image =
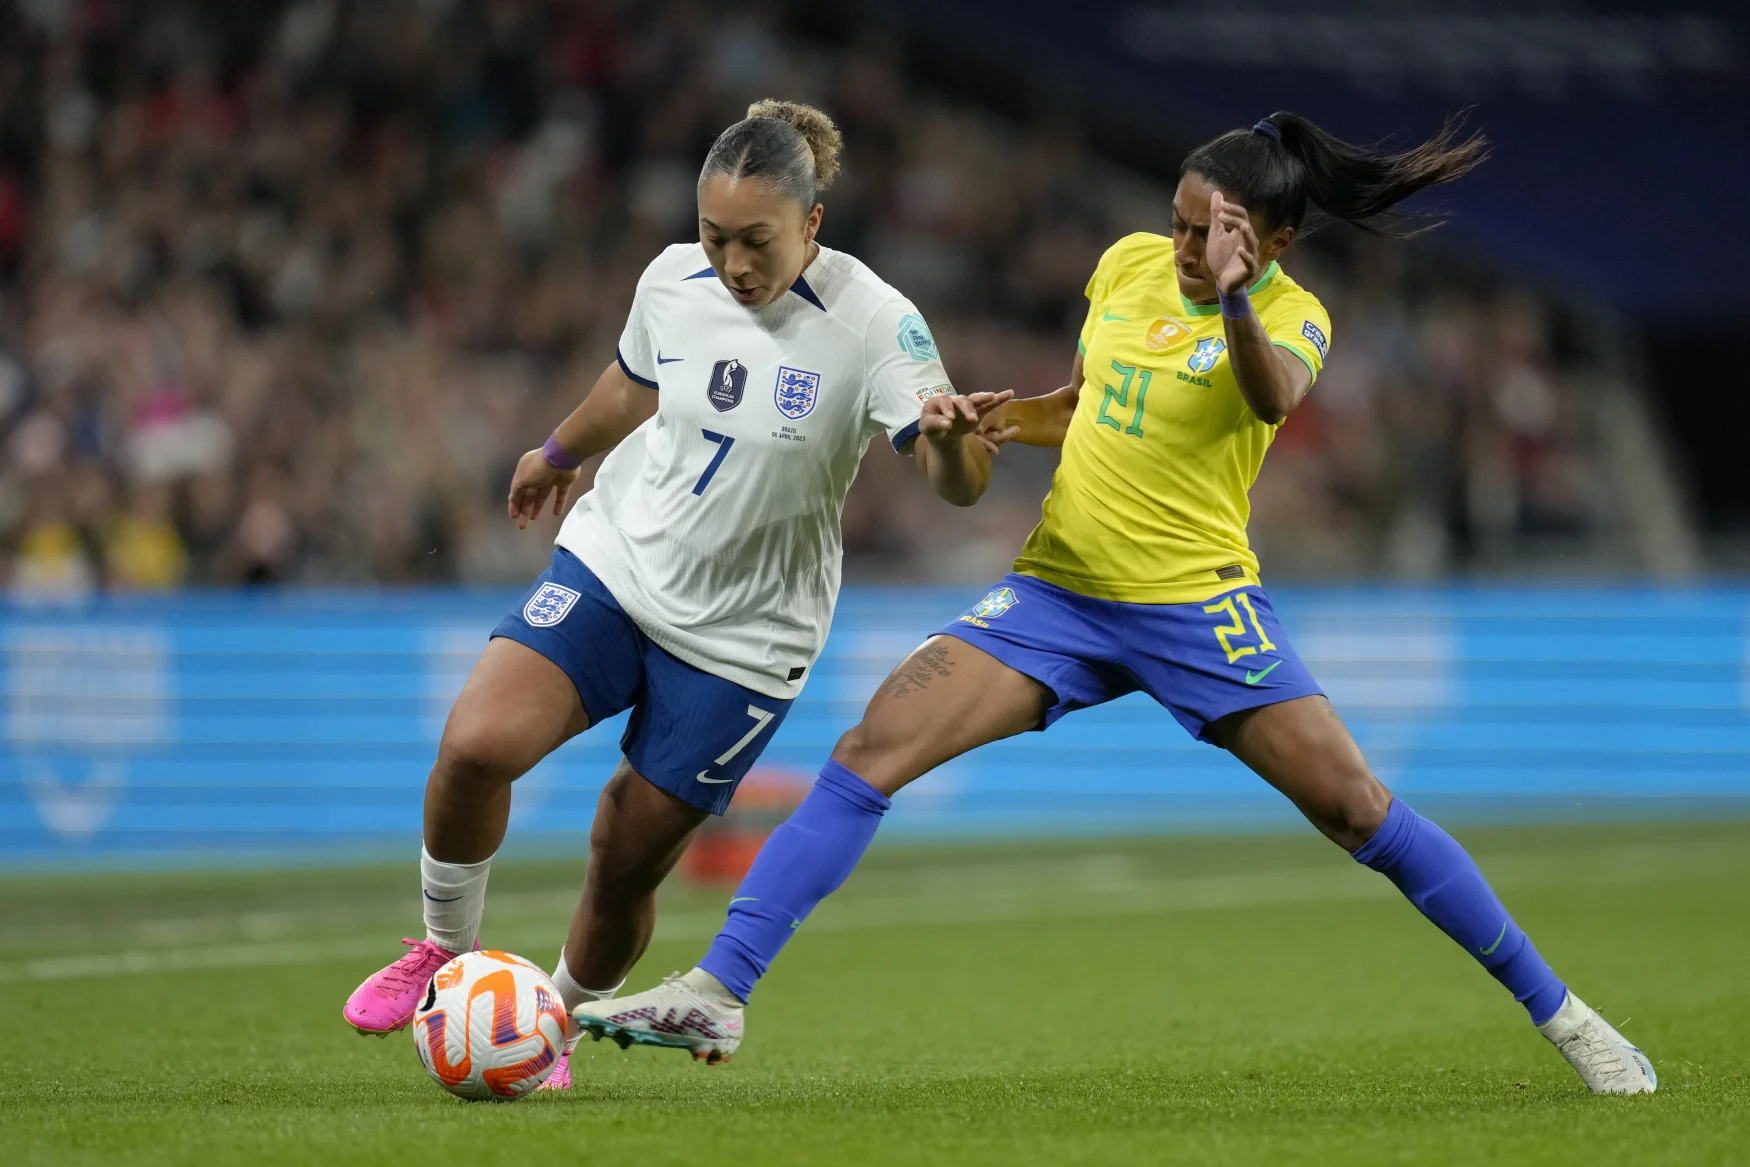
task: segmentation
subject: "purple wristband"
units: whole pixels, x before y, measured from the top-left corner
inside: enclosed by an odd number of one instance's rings
[[[1253,310],[1250,302],[1248,288],[1242,287],[1233,293],[1218,292],[1219,301],[1223,318],[1229,320],[1243,320],[1252,314]]]
[[[542,454],[550,466],[563,470],[574,470],[580,466],[582,459],[573,456],[560,445],[555,435],[549,435],[542,448]]]

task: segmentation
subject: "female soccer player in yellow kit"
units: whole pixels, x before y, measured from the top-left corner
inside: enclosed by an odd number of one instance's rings
[[[1192,735],[1228,750],[1284,794],[1329,838],[1393,881],[1417,907],[1506,986],[1594,1092],[1649,1093],[1657,1084],[1651,1062],[1558,980],[1462,848],[1446,833],[1393,797],[1377,779],[1278,624],[1247,541],[1248,493],[1278,427],[1312,389],[1333,333],[1324,307],[1277,266],[1311,210],[1364,227],[1417,190],[1461,176],[1483,159],[1486,144],[1450,123],[1428,143],[1394,155],[1347,144],[1293,113],[1281,113],[1200,146],[1182,164],[1170,236],[1131,234],[1106,251],[1087,287],[1089,307],[1068,387],[1040,398],[1013,402],[991,416],[985,438],[1063,447],[1043,516],[1006,579],[902,662],[837,746],[808,799],[768,842],[730,905],[728,921],[698,968],[644,994],[579,1007],[577,1021],[600,1038],[683,1047],[716,1062],[740,1043],[743,1007],[756,981],[809,910],[848,876],[897,790],[940,764],[988,742],[1048,726],[1060,716],[1141,689],[1160,701]]]

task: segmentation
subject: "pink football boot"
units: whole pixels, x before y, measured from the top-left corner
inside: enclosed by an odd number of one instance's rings
[[[365,980],[348,999],[343,1012],[346,1022],[362,1035],[371,1034],[383,1036],[404,1028],[410,1023],[428,983],[435,972],[457,956],[432,941],[404,938],[403,943],[411,949],[399,959]],[[478,951],[480,946],[477,940],[473,949]]]
[[[572,1084],[569,1062],[571,1050],[565,1050],[548,1077],[536,1090],[569,1090]]]

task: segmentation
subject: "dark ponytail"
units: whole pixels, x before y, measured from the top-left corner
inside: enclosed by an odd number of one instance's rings
[[[1480,132],[1465,136],[1462,115],[1449,118],[1433,138],[1409,150],[1393,154],[1343,141],[1298,114],[1279,110],[1250,129],[1232,131],[1198,147],[1182,163],[1179,177],[1196,172],[1244,206],[1251,214],[1273,227],[1301,227],[1311,206],[1315,226],[1320,217],[1339,219],[1376,234],[1407,237],[1438,226],[1444,219],[1438,216],[1407,216],[1391,212],[1396,203],[1425,188],[1456,179],[1480,164],[1488,155],[1488,141]]]

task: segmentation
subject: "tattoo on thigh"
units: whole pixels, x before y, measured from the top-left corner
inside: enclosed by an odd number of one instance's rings
[[[926,644],[898,667],[890,676],[883,687],[884,694],[900,700],[927,688],[932,680],[951,676],[953,663],[946,644]]]

